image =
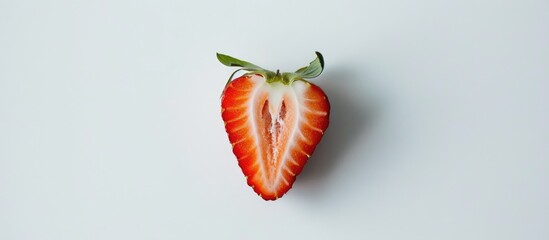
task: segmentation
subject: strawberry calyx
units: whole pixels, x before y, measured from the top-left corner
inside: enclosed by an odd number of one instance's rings
[[[233,79],[234,75],[238,72],[242,70],[247,71],[246,75],[253,74],[257,74],[261,75],[265,78],[268,83],[272,83],[279,82],[289,86],[292,83],[297,80],[306,81],[305,79],[310,79],[314,78],[318,76],[322,73],[324,66],[324,60],[322,54],[319,52],[315,52],[316,58],[307,66],[303,67],[299,69],[294,72],[286,72],[282,73],[278,70],[275,72],[268,70],[251,63],[223,54],[217,53],[217,58],[223,65],[231,67],[240,67],[231,74],[225,86],[225,89]]]

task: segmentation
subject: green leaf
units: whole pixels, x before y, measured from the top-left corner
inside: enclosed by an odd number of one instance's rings
[[[223,64],[230,67],[242,67],[251,70],[262,70],[262,68],[258,66],[248,62],[241,60],[235,58],[230,56],[218,53],[217,54],[217,59]]]
[[[300,78],[314,78],[318,76],[322,73],[324,66],[324,60],[322,54],[319,52],[315,52],[317,56],[317,58],[310,63],[309,66],[304,67],[299,69],[295,72],[295,77]]]

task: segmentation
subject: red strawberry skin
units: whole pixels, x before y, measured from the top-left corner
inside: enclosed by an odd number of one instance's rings
[[[300,80],[285,84],[277,82],[268,83],[262,75],[256,74],[247,74],[229,82],[224,91],[221,102],[222,116],[228,136],[239,165],[247,180],[247,184],[261,197],[266,200],[275,200],[283,196],[290,189],[309,158],[313,153],[329,124],[329,117],[330,105],[326,94],[317,86],[307,81]]]

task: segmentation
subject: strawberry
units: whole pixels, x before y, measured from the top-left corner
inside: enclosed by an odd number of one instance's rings
[[[222,54],[217,54],[218,59],[223,65],[241,67],[231,75],[225,87],[221,98],[222,116],[229,139],[232,145],[233,151],[247,180],[247,184],[261,197],[265,200],[275,200],[284,195],[291,187],[319,142],[328,126],[330,105],[327,97],[320,87],[305,80],[316,77],[322,72],[324,64],[322,55],[316,51],[317,58],[306,67],[301,68],[293,73],[283,73],[266,70],[256,65]],[[233,80],[234,74],[241,70],[246,70],[246,74]]]

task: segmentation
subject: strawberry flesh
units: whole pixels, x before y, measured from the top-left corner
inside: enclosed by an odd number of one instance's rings
[[[222,96],[222,116],[228,136],[233,148],[233,152],[238,159],[238,163],[247,179],[247,182],[259,196],[266,200],[276,200],[285,194],[291,187],[319,142],[328,126],[330,105],[324,92],[317,86],[305,80],[293,81],[287,84],[279,82],[267,82],[264,76],[257,74],[247,74],[229,82]]]

